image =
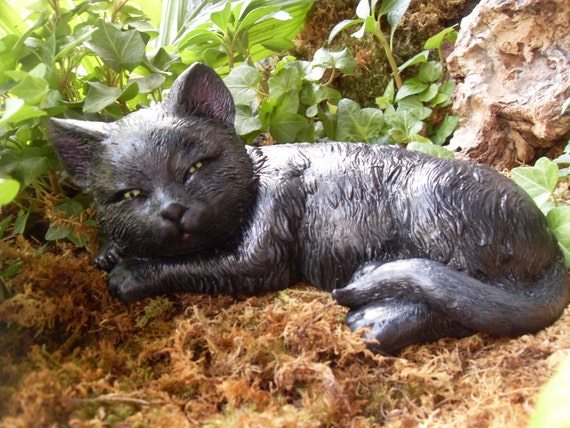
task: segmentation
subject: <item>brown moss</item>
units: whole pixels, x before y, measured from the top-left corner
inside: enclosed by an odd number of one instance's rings
[[[150,299],[127,306],[108,297],[103,274],[90,268],[90,255],[63,243],[43,253],[22,238],[2,242],[2,265],[18,260],[24,263],[19,275],[6,281],[14,296],[0,304],[1,349],[0,426],[47,426],[108,427],[118,423],[127,426],[322,427],[415,426],[419,424],[441,426],[525,426],[539,391],[562,356],[570,353],[570,317],[568,313],[553,326],[537,334],[509,340],[493,338],[481,334],[460,340],[441,340],[436,344],[411,346],[398,357],[375,356],[366,350],[364,341],[342,325],[346,310],[333,302],[329,294],[303,285],[282,292],[247,298],[190,294]]]

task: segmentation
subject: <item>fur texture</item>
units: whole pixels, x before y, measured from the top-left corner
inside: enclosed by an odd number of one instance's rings
[[[500,335],[518,335],[536,331],[556,321],[568,302],[567,274],[559,247],[542,214],[528,196],[511,181],[485,166],[456,160],[440,159],[394,147],[346,143],[280,145],[258,148],[245,146],[233,129],[235,110],[231,95],[215,71],[197,63],[178,78],[164,103],[133,113],[112,124],[52,118],[49,132],[62,164],[75,182],[92,194],[102,230],[112,238],[96,259],[97,266],[108,271],[111,293],[127,301],[165,293],[192,291],[211,293],[257,293],[284,288],[303,280],[332,292],[337,301],[351,309],[346,321],[352,329],[369,328],[368,336],[378,341],[370,345],[375,351],[391,353],[413,342],[431,341],[444,336],[460,337],[479,331]]]

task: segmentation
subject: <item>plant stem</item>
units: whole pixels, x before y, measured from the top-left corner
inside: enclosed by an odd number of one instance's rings
[[[380,29],[379,22],[378,22],[376,30],[374,33],[377,38],[382,46],[386,54],[386,56],[390,65],[397,88],[400,89],[403,84],[401,77],[399,73],[397,64],[390,48],[389,44],[384,35]]]

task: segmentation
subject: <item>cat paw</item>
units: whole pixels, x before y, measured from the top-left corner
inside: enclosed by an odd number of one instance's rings
[[[111,295],[126,302],[130,302],[144,298],[146,294],[142,293],[143,285],[139,279],[138,270],[135,264],[130,263],[126,260],[121,260],[110,272],[108,278],[108,284]]]
[[[121,247],[113,241],[108,241],[101,249],[97,255],[94,260],[94,266],[98,269],[103,270],[109,272],[122,260],[123,256],[123,252]]]
[[[358,308],[353,309],[348,313],[345,323],[354,331],[365,330],[363,337],[369,340],[367,347],[376,353],[389,354],[394,354],[410,344],[432,342],[443,337],[465,337],[475,332],[449,318],[443,313],[433,310],[427,303],[393,299],[383,301],[373,302]]]

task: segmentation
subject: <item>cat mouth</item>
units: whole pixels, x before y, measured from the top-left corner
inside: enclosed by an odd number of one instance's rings
[[[181,240],[184,241],[189,241],[191,238],[191,234],[190,234],[186,232],[182,234]]]

